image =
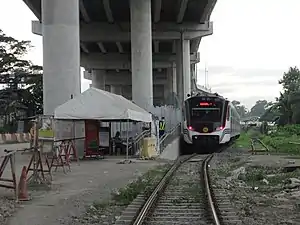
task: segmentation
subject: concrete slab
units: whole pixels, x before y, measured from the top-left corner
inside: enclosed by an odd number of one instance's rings
[[[32,191],[33,200],[25,203],[23,207],[19,209],[15,216],[10,219],[8,225],[15,225],[19,224],[26,225],[46,225],[71,224],[72,218],[70,217],[79,216],[85,212],[87,204],[107,198],[112,191],[125,185],[131,180],[135,178],[154,166],[164,164],[157,161],[137,162],[130,164],[116,164],[121,160],[114,158],[108,158],[101,160],[93,160],[81,161],[79,166],[75,162],[72,166],[72,171],[67,174],[63,174],[60,170],[52,175],[54,178],[51,191]],[[0,189],[0,196],[1,194],[3,189]]]
[[[175,160],[176,160],[179,155],[179,148],[180,142],[180,138],[178,138],[180,137],[176,138],[173,142],[169,144],[158,158],[160,159]]]

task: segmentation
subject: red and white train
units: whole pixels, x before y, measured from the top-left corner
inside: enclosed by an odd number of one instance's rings
[[[236,109],[230,101],[217,94],[198,95],[200,94],[187,98],[184,102],[184,106],[183,113],[184,111],[183,131],[181,138],[180,150],[181,154],[189,153],[193,152],[201,153],[205,149],[218,147],[231,141],[237,139],[240,135],[241,130],[240,117]]]

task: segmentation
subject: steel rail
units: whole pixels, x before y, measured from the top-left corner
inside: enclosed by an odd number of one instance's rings
[[[174,173],[180,166],[180,165],[189,160],[197,155],[198,154],[194,154],[182,160],[178,159],[176,161],[164,176],[156,187],[152,193],[148,198],[146,202],[143,206],[141,210],[135,220],[133,224],[134,225],[141,225],[148,214],[148,213],[152,207],[159,196],[159,194],[166,186],[168,182]]]
[[[208,164],[213,157],[215,155],[211,154],[205,159],[202,165],[203,175],[204,179],[205,191],[207,195],[208,200],[208,204],[210,208],[212,214],[213,220],[215,225],[221,225],[217,212],[212,195],[212,193],[210,187],[210,183],[208,169]]]

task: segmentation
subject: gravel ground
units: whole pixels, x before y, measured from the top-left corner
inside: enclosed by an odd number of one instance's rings
[[[78,165],[72,165],[72,171],[67,174],[65,174],[60,171],[54,173],[54,179],[52,183],[51,190],[31,190],[30,193],[32,200],[19,205],[15,208],[14,201],[8,200],[4,197],[12,193],[0,188],[0,224],[15,225],[47,225],[70,224],[77,224],[78,218],[86,216],[85,212],[88,210],[93,210],[93,202],[99,202],[108,198],[115,189],[123,187],[130,181],[135,179],[143,173],[156,166],[165,163],[157,161],[137,161],[131,164],[117,164],[121,159],[112,158],[108,159],[100,160],[83,161]],[[118,214],[121,209],[114,209],[111,218]],[[79,224],[93,224],[93,221],[87,221]],[[107,216],[99,216],[104,218]],[[8,222],[8,217],[10,217]]]
[[[300,224],[300,171],[288,172],[284,172],[282,166],[283,157],[277,156],[252,156],[244,151],[233,149],[227,151],[218,155],[212,164],[212,172],[214,181],[218,187],[224,188],[227,192],[236,208],[241,220],[245,225],[280,224]],[[268,164],[264,161],[268,159]]]

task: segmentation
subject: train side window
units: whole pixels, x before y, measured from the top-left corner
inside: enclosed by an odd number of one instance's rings
[[[227,118],[226,116],[227,121],[229,121],[231,112],[230,113],[231,110],[229,109],[231,109],[229,105],[228,104],[227,111]]]

